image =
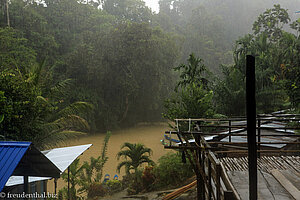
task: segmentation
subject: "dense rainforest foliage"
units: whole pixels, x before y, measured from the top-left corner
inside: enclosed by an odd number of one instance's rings
[[[299,77],[300,42],[299,35],[300,27],[295,8],[300,8],[300,1],[295,0],[285,1],[277,1],[280,5],[273,6],[274,2],[270,0],[241,1],[237,0],[222,1],[214,0],[159,0],[159,13],[152,12],[142,0],[100,0],[96,1],[74,0],[4,0],[0,4],[0,117],[5,116],[1,124],[0,135],[6,139],[23,140],[31,140],[41,143],[51,139],[67,137],[68,133],[81,134],[131,125],[144,121],[158,121],[162,119],[161,112],[168,119],[179,117],[197,117],[199,112],[202,117],[210,117],[217,113],[231,116],[244,115],[245,54],[257,55],[257,95],[259,112],[270,112],[280,109],[299,107],[300,83]],[[174,66],[180,75],[173,71]],[[167,110],[163,111],[165,105]]]

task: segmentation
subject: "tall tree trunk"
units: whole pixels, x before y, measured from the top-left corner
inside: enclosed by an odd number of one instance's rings
[[[10,23],[9,14],[9,10],[8,6],[9,8],[8,1],[9,0],[6,0],[6,16],[7,22],[7,26],[10,27]]]

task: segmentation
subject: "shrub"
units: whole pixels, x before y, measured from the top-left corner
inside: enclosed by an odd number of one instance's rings
[[[93,183],[92,183],[88,189],[88,196],[87,194],[88,199],[94,199],[96,197],[102,197],[106,195],[108,191],[107,191],[106,187],[105,189],[101,183],[97,183],[95,182]]]
[[[148,191],[150,191],[153,187],[153,183],[155,182],[156,178],[153,171],[154,169],[154,167],[152,166],[146,166],[143,172],[142,179],[143,190]]]
[[[110,194],[112,194],[118,192],[122,190],[122,185],[121,181],[117,180],[109,180],[104,184],[106,185],[108,189]]]
[[[130,182],[129,187],[127,190],[128,195],[138,194],[139,193],[143,190],[142,179],[143,170],[139,168],[134,172],[136,173],[132,174],[131,173],[131,178]]]
[[[187,162],[188,163],[182,163],[181,156],[179,153],[168,153],[160,158],[158,161],[159,164],[157,166],[154,170],[155,177],[157,177],[156,188],[167,186],[175,186],[179,185],[188,178],[189,178],[194,175],[194,173],[191,164]]]

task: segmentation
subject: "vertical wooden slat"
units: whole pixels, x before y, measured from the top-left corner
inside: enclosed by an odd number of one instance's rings
[[[229,122],[229,142],[231,142],[231,120],[229,120],[228,124]]]
[[[202,193],[202,199],[205,200],[205,191],[206,193],[205,186],[206,183],[205,182],[206,177],[204,165],[205,161],[205,156],[204,151],[200,151],[199,149],[199,154],[201,157],[201,166],[203,173],[204,171],[203,176],[205,177],[202,177],[202,186],[201,184],[202,189],[201,187]]]
[[[212,194],[212,190],[211,175],[212,171],[211,166],[211,162],[209,158],[208,161],[208,191],[209,195],[208,193],[209,199],[211,199]]]
[[[197,179],[197,200],[201,200],[201,199],[203,200],[202,195],[202,194],[206,191],[202,190],[202,186],[204,183],[200,173],[200,171],[196,173]],[[201,164],[201,157],[200,150],[196,150],[197,158],[199,162],[200,166]],[[195,139],[195,142],[198,144],[200,144],[200,135],[194,135]],[[197,163],[197,160],[196,161]]]
[[[216,178],[217,176],[216,184],[217,196],[217,200],[220,200],[221,198],[221,186],[220,182],[221,174],[221,168],[220,164],[217,164],[216,167]]]
[[[258,135],[257,133],[258,137],[258,144],[257,149],[260,150],[261,135],[261,131],[260,126],[261,128],[261,121],[259,117],[257,121],[258,123],[257,127],[258,125]],[[258,152],[258,158],[260,158],[260,152]]]

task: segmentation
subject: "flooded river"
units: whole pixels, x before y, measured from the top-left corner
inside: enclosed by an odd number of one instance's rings
[[[125,173],[123,168],[120,173],[121,174],[117,174],[116,169],[117,166],[120,161],[117,160],[116,155],[120,150],[121,145],[125,142],[136,143],[141,143],[153,150],[153,153],[151,157],[155,162],[163,155],[173,150],[168,150],[164,149],[160,141],[163,137],[164,131],[169,129],[167,123],[157,123],[155,124],[142,124],[132,128],[115,131],[113,131],[108,144],[107,155],[109,157],[104,167],[103,176],[108,173],[112,179],[115,174],[116,174],[121,178]],[[94,135],[87,136],[77,139],[68,141],[60,147],[67,146],[71,146],[89,144],[93,144],[90,149],[86,151],[79,157],[81,161],[88,161],[91,156],[95,157],[99,156],[101,151],[105,134],[98,134]],[[53,191],[54,185],[53,180],[48,182],[48,191]],[[60,178],[58,181],[58,190],[66,184]]]

